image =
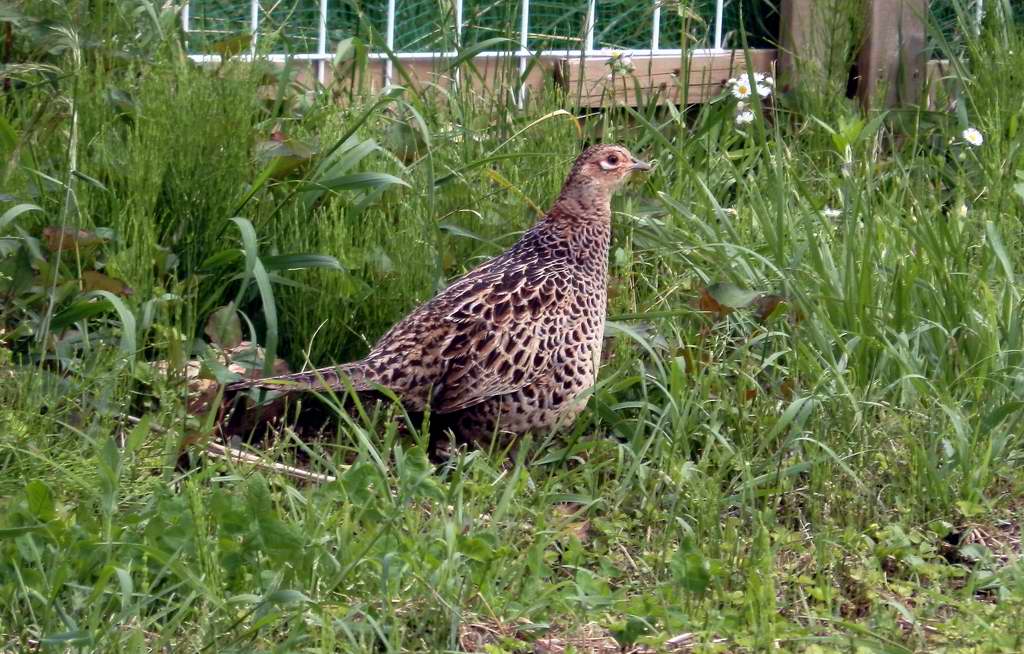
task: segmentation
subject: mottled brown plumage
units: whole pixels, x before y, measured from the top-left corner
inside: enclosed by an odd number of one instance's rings
[[[531,431],[545,431],[570,425],[587,403],[578,396],[597,379],[606,310],[611,195],[634,170],[648,170],[651,166],[634,158],[624,147],[598,144],[585,150],[575,162],[558,198],[548,213],[509,250],[472,270],[390,329],[361,361],[315,371],[236,384],[231,389],[262,387],[290,392],[345,388],[344,375],[356,391],[372,391],[377,385],[393,390],[410,412],[420,413],[429,408],[434,422],[451,429],[460,440],[480,441],[500,431],[516,435]]]

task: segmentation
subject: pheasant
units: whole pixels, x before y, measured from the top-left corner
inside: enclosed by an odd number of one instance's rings
[[[625,147],[601,144],[589,147],[576,159],[555,202],[546,215],[507,251],[475,268],[393,326],[361,361],[301,373],[246,381],[229,386],[229,391],[257,388],[280,390],[287,396],[302,392],[351,389],[371,394],[380,386],[391,390],[411,414],[430,412],[432,429],[450,430],[460,442],[485,442],[498,433],[510,436],[561,429],[571,424],[586,406],[580,394],[594,384],[599,366],[607,302],[607,262],[610,238],[611,196],[634,171],[650,171],[650,165],[633,157]]]

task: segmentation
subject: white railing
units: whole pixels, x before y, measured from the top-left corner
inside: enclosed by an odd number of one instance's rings
[[[530,58],[537,56],[588,57],[609,57],[611,49],[594,47],[597,0],[587,0],[586,20],[584,30],[583,49],[537,50],[532,52],[529,48],[530,0],[522,0],[518,50],[481,52],[475,56],[482,58],[508,56],[518,56],[520,76],[524,75]],[[392,57],[400,59],[427,58],[453,58],[459,56],[459,51],[394,52],[396,16],[396,5],[405,0],[387,0],[385,43],[391,54],[384,52],[370,52],[367,57],[385,61],[385,85],[390,85],[393,73]],[[271,61],[282,61],[288,58],[315,62],[317,78],[322,82],[325,78],[325,64],[334,57],[326,51],[328,23],[328,0],[319,0],[319,13],[316,53],[282,54],[263,55]],[[664,0],[652,0],[652,34],[649,48],[627,50],[632,55],[681,55],[683,50],[660,47],[661,5]],[[713,36],[712,47],[691,51],[697,55],[721,52],[723,43],[723,26],[724,0],[715,0],[715,15],[711,29]],[[251,0],[249,26],[252,36],[249,57],[255,57],[260,23],[260,0]],[[454,29],[456,47],[461,46],[464,23],[462,0],[454,0]],[[187,2],[183,6],[181,16],[184,32],[190,32],[190,8]],[[192,54],[191,58],[197,61],[219,61],[220,55]]]

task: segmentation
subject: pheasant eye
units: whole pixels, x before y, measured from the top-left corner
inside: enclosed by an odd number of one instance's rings
[[[609,164],[616,165],[618,164],[619,160],[617,156],[613,154],[607,157],[607,161]]]

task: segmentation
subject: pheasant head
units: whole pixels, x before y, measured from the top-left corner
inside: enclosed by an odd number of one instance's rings
[[[576,160],[564,184],[556,205],[565,212],[579,217],[605,219],[610,218],[610,201],[614,192],[621,187],[634,171],[647,171],[651,169],[651,165],[636,158],[624,147],[611,144],[599,144],[587,148]]]

